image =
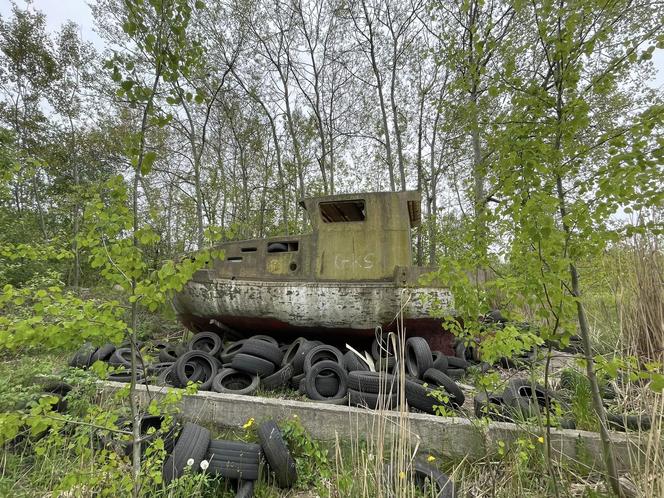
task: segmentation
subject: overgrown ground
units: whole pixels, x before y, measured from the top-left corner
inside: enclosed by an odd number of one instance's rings
[[[40,413],[40,385],[49,379],[64,379],[77,387],[69,397],[67,422],[61,425],[58,420],[50,433],[21,427],[17,437],[4,443],[0,466],[0,496],[90,496],[99,492],[103,495],[120,496],[128,492],[122,479],[115,486],[106,481],[130,473],[130,462],[96,450],[93,441],[102,431],[93,425],[107,426],[110,413],[128,414],[127,399],[99,399],[94,386],[96,375],[67,367],[71,351],[47,354],[31,349],[3,357],[0,366],[0,409],[4,412],[22,408],[29,413]],[[544,441],[524,426],[523,436],[515,446],[498,455],[489,456],[479,461],[447,461],[434,454],[418,455],[438,466],[458,483],[460,496],[486,497],[545,496],[610,497],[603,475],[574,462],[547,464]],[[296,420],[280,421],[297,461],[299,479],[295,490],[280,490],[268,475],[254,489],[257,497],[291,496],[304,498],[316,496],[369,497],[382,495],[376,478],[383,472],[378,454],[383,453],[387,460],[394,457],[394,448],[384,447],[379,434],[363,439],[325,443],[311,439]],[[663,396],[655,394],[642,383],[611,381],[617,395],[613,406],[631,412],[647,412],[654,418],[650,446],[644,459],[646,467],[623,477],[623,484],[637,496],[647,497],[664,496],[662,445],[658,444],[663,432]],[[158,482],[156,466],[144,468],[146,478],[144,496],[234,496],[233,484],[203,476],[186,478],[166,490]],[[179,340],[186,335],[169,312],[141,315],[140,337],[145,338]],[[622,342],[620,324],[612,321],[603,300],[591,316],[605,313],[606,321],[596,320],[596,348],[610,356],[612,340]],[[581,427],[591,429],[596,426],[587,389],[581,384],[569,393],[572,409]],[[209,426],[215,437],[251,441],[256,441],[255,426],[261,420],[258,413],[256,419],[235,430]],[[543,363],[519,373],[543,380]],[[177,412],[177,400],[159,408],[166,412]],[[402,496],[423,496],[411,487]],[[296,391],[287,391],[284,396],[298,398]],[[557,387],[558,375],[553,375],[551,385]],[[2,432],[6,432],[9,419],[4,418]],[[503,377],[516,374],[511,370],[501,372]]]

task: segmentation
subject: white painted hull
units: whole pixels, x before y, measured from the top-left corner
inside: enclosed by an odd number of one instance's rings
[[[394,282],[283,282],[236,280],[215,278],[208,281],[191,280],[173,300],[174,307],[179,316],[194,318],[199,322],[207,320],[217,320],[224,324],[227,318],[267,319],[296,328],[353,329],[366,330],[392,323],[402,307],[404,319],[430,319],[433,306],[451,312],[453,304],[452,295],[448,289],[424,287],[414,288],[397,287]]]

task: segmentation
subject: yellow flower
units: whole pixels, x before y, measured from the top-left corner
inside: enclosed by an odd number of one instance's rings
[[[428,463],[429,462],[432,462],[436,460],[436,459],[433,455],[429,455],[427,458]]]
[[[538,441],[539,443],[544,444],[544,439],[541,435],[539,438],[538,436]]]
[[[407,474],[403,471],[402,470],[399,474],[400,479],[405,479],[406,475]]]
[[[249,418],[245,424],[243,426],[244,429],[247,429],[251,427],[254,423],[255,419],[252,417],[253,418]]]

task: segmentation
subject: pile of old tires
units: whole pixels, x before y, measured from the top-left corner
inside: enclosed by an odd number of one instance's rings
[[[405,399],[410,407],[429,413],[436,413],[436,406],[444,405],[455,409],[464,403],[465,397],[455,380],[462,377],[469,365],[466,360],[431,350],[426,340],[420,337],[411,337],[406,340],[403,356],[405,360],[405,378],[400,382],[398,356],[387,336],[375,338],[370,353],[358,354],[351,350],[343,352],[337,347],[301,337],[289,344],[279,344],[273,337],[258,335],[245,339],[224,343],[219,335],[213,332],[199,332],[188,343],[175,345],[162,342],[140,344],[137,360],[138,382],[164,386],[185,387],[189,382],[198,383],[198,389],[230,394],[250,395],[259,390],[281,390],[288,387],[295,389],[312,400],[325,403],[390,409],[399,407],[399,388],[403,386]],[[130,382],[131,350],[126,346],[116,348],[111,344],[96,348],[86,343],[75,355],[71,365],[85,368],[98,360],[105,361],[116,369],[109,375],[108,380]]]
[[[186,423],[180,428],[176,422],[164,428],[164,418],[159,416],[143,416],[141,420],[141,446],[149,445],[158,437],[162,438],[166,455],[162,471],[163,480],[166,485],[188,473],[193,474],[204,472],[213,477],[227,479],[235,482],[237,489],[236,497],[247,498],[253,496],[254,483],[262,476],[272,475],[276,484],[282,488],[292,488],[297,480],[296,464],[277,424],[270,419],[258,427],[258,443],[216,439],[212,439],[210,431],[205,427],[192,423]],[[109,435],[99,437],[102,446],[125,456],[131,455],[133,446],[131,441]],[[119,423],[126,430],[131,432],[131,424],[129,420]]]
[[[298,479],[295,462],[279,428],[274,421],[269,420],[258,426],[258,438],[260,444],[238,441],[211,439],[210,431],[204,427],[191,423],[186,423],[173,447],[172,451],[164,463],[163,474],[164,482],[167,484],[188,472],[194,473],[205,472],[212,476],[237,481],[237,497],[252,497],[254,484],[263,473],[266,464],[277,485],[282,488],[292,488]]]
[[[534,417],[551,407],[556,400],[553,392],[528,379],[519,378],[509,380],[503,392],[484,392],[475,396],[473,401],[475,415],[479,418],[487,418],[498,421],[513,421],[519,419]]]
[[[583,381],[588,382],[586,378],[582,375],[566,370],[561,373],[560,389],[556,391],[546,388],[540,384],[525,378],[511,378],[502,392],[483,392],[476,395],[473,401],[475,415],[479,418],[488,418],[492,420],[510,422],[532,418],[544,415],[549,411],[562,429],[576,429],[576,421],[570,408],[570,399],[568,391],[579,378]],[[607,423],[610,428],[620,431],[631,430],[649,430],[651,426],[651,418],[646,414],[618,414],[608,411],[608,405],[604,403],[607,410]],[[605,386],[600,393],[604,399],[610,399],[616,395],[610,388]],[[558,417],[557,413],[563,413],[562,417]]]

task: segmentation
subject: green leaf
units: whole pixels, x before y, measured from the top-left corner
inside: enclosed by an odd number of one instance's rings
[[[145,153],[141,166],[141,173],[146,176],[151,170],[157,156],[155,151],[149,151]]]
[[[664,374],[654,373],[652,375],[652,381],[650,385],[651,390],[658,393],[664,390]]]

